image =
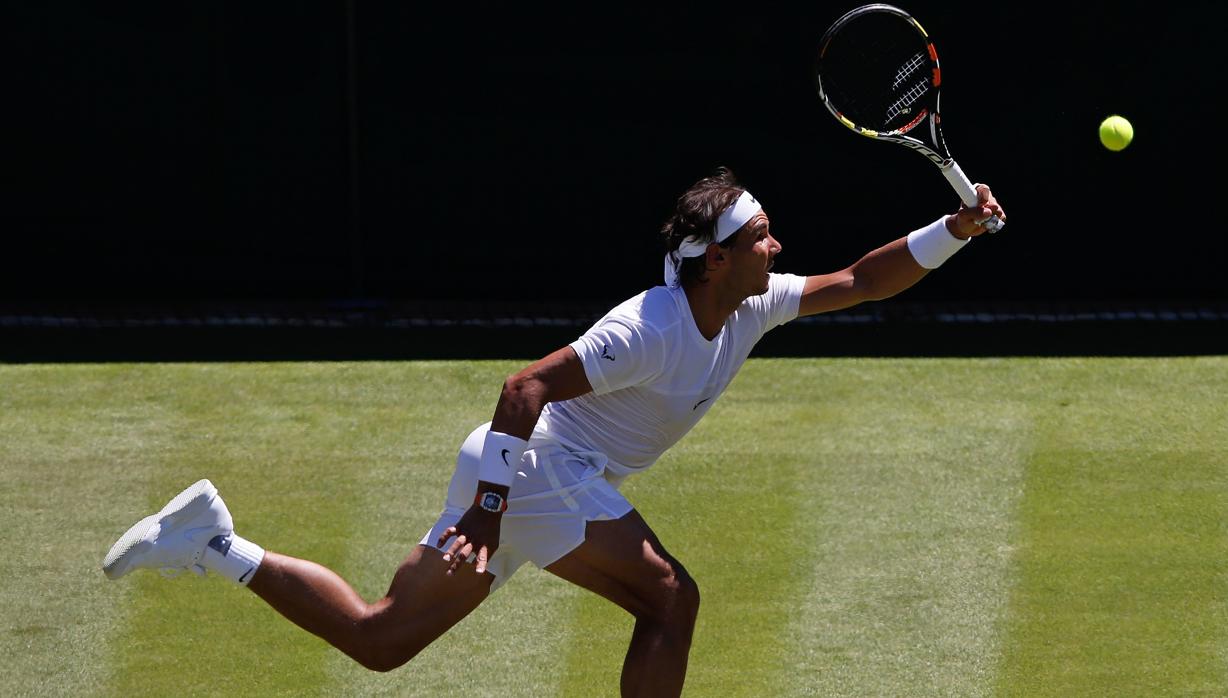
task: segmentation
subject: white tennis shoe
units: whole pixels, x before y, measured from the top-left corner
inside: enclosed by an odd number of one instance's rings
[[[103,571],[109,579],[118,579],[134,569],[149,568],[175,573],[179,570],[189,570],[203,575],[205,569],[198,564],[203,557],[206,547],[215,536],[227,536],[233,533],[232,517],[214,485],[207,479],[202,479],[185,489],[158,512],[139,521],[118,539],[103,560]]]

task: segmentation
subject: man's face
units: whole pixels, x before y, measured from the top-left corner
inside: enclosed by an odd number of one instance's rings
[[[778,241],[771,235],[769,218],[761,210],[745,224],[738,234],[738,239],[730,250],[731,262],[730,276],[732,283],[748,297],[765,293],[768,288],[768,273],[782,248]]]

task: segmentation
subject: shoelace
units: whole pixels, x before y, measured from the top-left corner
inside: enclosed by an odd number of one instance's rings
[[[176,579],[184,573],[190,571],[201,577],[206,577],[206,569],[197,563],[186,567],[165,567],[159,568],[159,573],[163,578],[170,579]]]

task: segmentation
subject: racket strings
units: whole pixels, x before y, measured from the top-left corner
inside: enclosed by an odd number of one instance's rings
[[[882,114],[887,106],[887,94],[880,90],[867,89],[875,83],[873,76],[881,74],[880,62],[883,56],[876,49],[875,42],[845,41],[835,50],[829,51],[826,79],[832,99],[846,115],[859,125],[878,128]]]
[[[900,96],[886,109],[885,123],[891,123],[897,116],[904,115],[912,115],[911,105],[915,103],[929,91],[930,83],[924,79],[901,93],[896,93]]]
[[[901,66],[896,73],[892,88],[897,89],[915,73],[925,63],[924,58],[924,53],[919,52]]]
[[[915,126],[917,110],[912,106],[922,100],[933,86],[928,70],[930,63],[926,51],[917,49],[917,35],[910,29],[902,30],[897,26],[871,26],[867,23],[855,22],[843,29],[827,46],[821,71],[825,89],[829,94],[829,98],[842,114],[861,127],[884,132]]]
[[[829,28],[821,41],[815,68],[820,95],[828,108],[846,126],[865,135],[902,144],[920,153],[939,166],[950,159],[939,124],[939,87],[934,84],[938,74],[937,57],[928,36],[916,21],[897,9],[882,5],[870,5],[849,12]]]

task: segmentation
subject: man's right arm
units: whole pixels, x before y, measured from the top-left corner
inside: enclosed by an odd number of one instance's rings
[[[508,471],[504,482],[496,482],[494,477],[480,480],[475,495],[475,503],[454,526],[444,531],[438,544],[442,545],[451,536],[457,537],[445,552],[445,560],[451,562],[449,573],[455,572],[472,554],[476,554],[476,572],[483,573],[489,558],[497,549],[502,512],[487,511],[476,503],[476,497],[492,491],[507,501],[510,479],[545,405],[550,402],[566,400],[591,392],[592,388],[579,357],[571,346],[566,346],[506,378],[495,412],[482,456],[483,470],[492,462],[496,468],[501,462]],[[507,443],[508,449],[498,448],[502,443]]]
[[[546,403],[571,399],[593,391],[582,363],[575,351],[568,345],[552,353],[506,379],[492,421],[491,430],[518,437],[528,441]]]

